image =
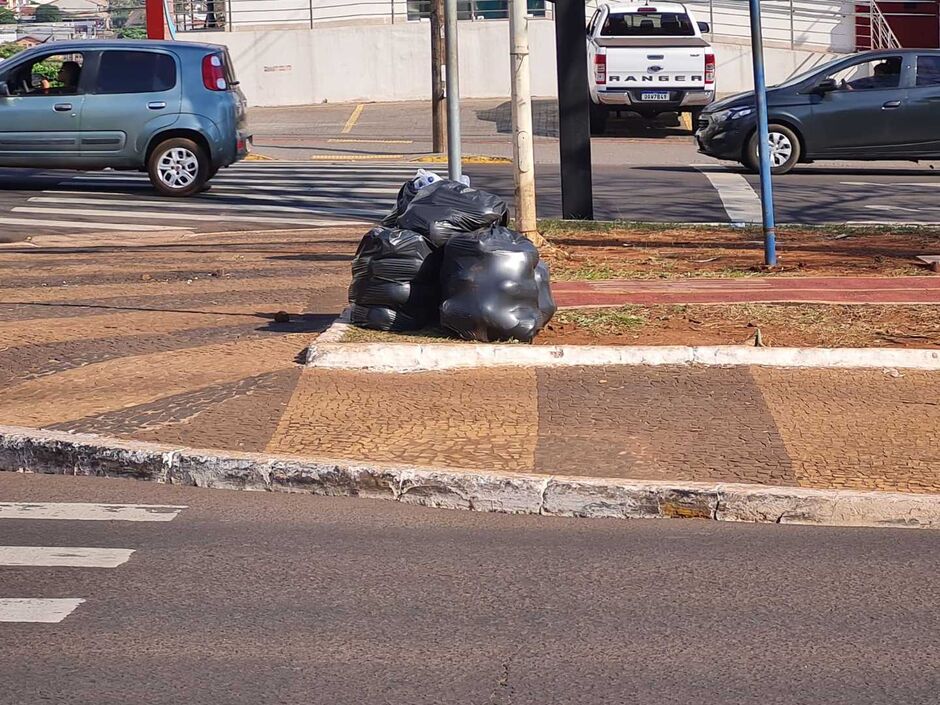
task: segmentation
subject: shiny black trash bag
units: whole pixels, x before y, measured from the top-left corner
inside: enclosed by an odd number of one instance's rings
[[[349,300],[351,304],[351,322],[360,327],[389,331],[417,330],[436,320],[439,303],[439,258],[432,256],[433,250],[422,235],[409,231],[377,227],[364,236],[360,243],[352,264],[352,282],[349,288]]]
[[[441,274],[441,293],[440,322],[445,329],[464,339],[485,342],[516,340],[529,343],[554,315],[556,308],[550,289],[548,266],[540,261],[537,249],[525,236],[501,226],[495,226],[475,233],[454,235],[444,247]]]
[[[408,180],[402,185],[397,196],[395,208],[381,220],[381,225],[385,227],[393,228],[397,227],[398,219],[405,211],[418,192],[412,180]]]
[[[398,219],[398,227],[418,232],[428,238],[433,247],[442,247],[454,235],[471,232],[494,225],[507,225],[509,218],[508,206],[502,199],[491,193],[475,189],[455,181],[442,180],[421,189]]]

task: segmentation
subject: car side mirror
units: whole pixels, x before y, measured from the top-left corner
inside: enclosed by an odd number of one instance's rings
[[[706,34],[711,33],[711,28],[708,22],[699,21],[697,24],[699,29],[701,33]]]
[[[837,80],[832,78],[827,78],[818,83],[814,88],[814,92],[821,95],[838,90],[839,86]]]

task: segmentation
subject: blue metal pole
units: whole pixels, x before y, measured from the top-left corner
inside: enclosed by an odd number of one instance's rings
[[[758,120],[761,201],[762,205],[765,263],[769,266],[777,266],[775,222],[769,140],[768,113],[764,64],[760,4],[760,0],[749,0],[750,8],[751,39],[753,58],[753,67]]]

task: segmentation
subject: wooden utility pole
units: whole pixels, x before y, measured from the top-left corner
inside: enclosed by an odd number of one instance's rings
[[[515,194],[515,217],[517,230],[528,237],[538,246],[545,244],[538,230],[536,214],[536,197],[534,163],[533,130],[527,15],[527,0],[510,0],[509,26],[510,30],[511,88]]]
[[[432,124],[432,149],[434,153],[441,154],[447,151],[447,129],[445,99],[445,85],[443,73],[443,67],[445,60],[443,33],[444,0],[431,0],[430,21],[431,40]]]

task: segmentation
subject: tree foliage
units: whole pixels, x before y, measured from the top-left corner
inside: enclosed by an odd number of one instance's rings
[[[35,20],[42,23],[57,22],[62,21],[62,12],[57,6],[50,4],[44,4],[37,7],[35,13]]]

